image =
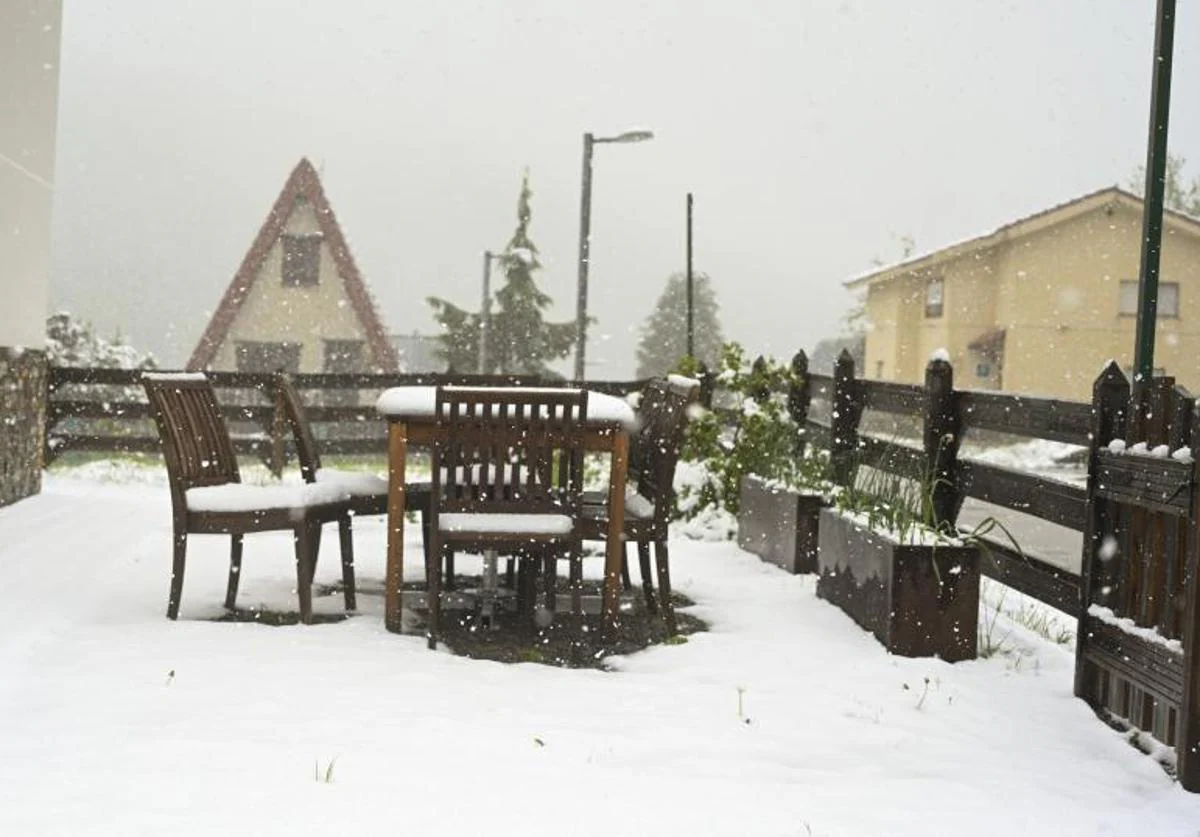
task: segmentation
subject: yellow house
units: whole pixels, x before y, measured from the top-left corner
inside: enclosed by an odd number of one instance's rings
[[[1113,186],[1007,224],[994,231],[848,280],[847,287],[865,291],[867,328],[863,377],[906,382],[922,382],[926,363],[934,351],[945,348],[954,367],[956,388],[994,389],[1078,400],[1090,399],[1092,383],[1106,360],[1115,359],[1128,370],[1132,364],[1142,228],[1142,200]],[[1168,210],[1164,218],[1155,366],[1194,391],[1200,391],[1200,219]]]
[[[313,165],[303,158],[292,172],[213,315],[189,361],[188,370],[265,372],[281,370],[297,373],[397,372],[397,356],[347,245]]]

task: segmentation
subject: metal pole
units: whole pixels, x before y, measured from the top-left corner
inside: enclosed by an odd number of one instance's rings
[[[593,134],[586,132],[583,136],[583,154],[581,200],[577,299],[577,339],[575,359],[574,380],[579,381],[585,380],[585,356],[587,333],[587,312],[588,272],[590,256],[590,220],[591,198]]]
[[[1139,306],[1137,318],[1133,384],[1134,404],[1141,406],[1153,374],[1158,289],[1162,231],[1175,13],[1176,0],[1158,0],[1148,145],[1147,153],[1142,246],[1139,280]]]
[[[686,292],[687,314],[686,332],[687,340],[687,355],[689,359],[695,359],[694,336],[694,297],[693,264],[693,195],[689,192],[687,196],[687,219],[686,228],[687,232],[686,253]]]
[[[490,267],[494,254],[490,251],[485,249],[483,261],[482,298],[480,332],[478,358],[478,374],[487,374],[488,355],[487,348],[490,326]]]

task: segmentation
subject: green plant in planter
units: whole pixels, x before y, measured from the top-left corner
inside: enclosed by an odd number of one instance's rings
[[[985,517],[970,530],[959,530],[947,521],[938,521],[935,511],[934,494],[941,481],[929,468],[904,468],[889,460],[889,454],[885,453],[880,459],[870,463],[860,457],[853,472],[856,476],[848,485],[835,487],[832,492],[833,504],[839,511],[865,517],[868,528],[888,533],[901,543],[925,542],[933,546],[950,544],[974,546],[985,552],[990,549],[984,537],[998,530],[1023,558],[1021,547],[1006,526],[993,516]]]
[[[690,518],[707,508],[718,507],[736,515],[742,477],[748,473],[789,486],[824,473],[821,456],[796,460],[795,449],[799,429],[787,411],[786,393],[795,376],[789,365],[761,357],[749,364],[742,346],[729,342],[724,347],[716,378],[721,391],[721,403],[706,411],[699,411],[689,424],[681,456],[682,461],[701,464],[704,472],[698,481],[683,486],[680,493],[682,516]]]
[[[833,492],[833,504],[840,512],[853,514],[866,519],[867,526],[873,530],[887,531],[902,543],[912,542],[927,531],[934,540],[947,540],[952,535],[937,528],[932,501],[934,481],[926,470],[913,471],[889,466],[886,456],[878,462],[859,461],[853,471],[854,477],[848,484],[840,486]]]

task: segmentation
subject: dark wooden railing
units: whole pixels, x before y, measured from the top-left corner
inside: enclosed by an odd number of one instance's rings
[[[45,461],[47,465],[67,451],[122,453],[155,453],[161,448],[140,383],[141,370],[52,367],[48,379]],[[570,382],[535,377],[428,374],[297,374],[291,379],[306,401],[305,414],[314,427],[323,454],[338,455],[386,454],[385,428],[374,408],[375,397],[387,387],[411,385],[478,384],[525,386],[566,386]],[[277,470],[283,465],[278,452],[290,447],[276,411],[273,380],[271,374],[216,372],[207,373],[219,395],[223,415],[230,424],[237,454],[258,457]],[[622,396],[641,389],[645,381],[587,381],[590,390]]]
[[[1086,447],[1089,443],[1091,404],[1000,393],[954,390],[951,364],[936,360],[929,365],[924,386],[855,378],[853,358],[845,352],[838,358],[833,375],[807,373],[807,358],[801,351],[793,361],[793,368],[799,372],[798,392],[789,393],[789,410],[810,444],[830,450],[840,481],[853,480],[857,465],[865,464],[909,476],[928,474],[935,493],[934,505],[937,518],[954,525],[964,496],[972,498],[1082,532],[1085,524],[1086,490],[1045,477],[959,457],[960,442],[974,431],[991,431],[1023,437],[1048,439]],[[1005,539],[987,538],[982,571],[990,577],[1075,617],[1080,599],[1078,574],[1041,559],[1023,543],[1016,547]],[[921,417],[923,436],[920,447],[869,434],[860,428],[866,410],[910,418]],[[830,405],[827,423],[810,417],[813,401]]]
[[[954,526],[963,497],[970,497],[1083,533],[1080,574],[1072,573],[998,539],[986,538],[981,569],[986,575],[1078,618],[1075,692],[1110,722],[1143,731],[1176,749],[1178,775],[1184,788],[1200,793],[1200,495],[1197,462],[1200,458],[1200,417],[1195,400],[1169,378],[1155,378],[1145,404],[1133,403],[1128,382],[1114,362],[1098,378],[1091,403],[953,389],[953,371],[948,361],[932,360],[923,386],[856,379],[850,354],[839,356],[832,376],[809,374],[803,352],[792,361],[799,381],[788,395],[789,410],[809,443],[829,450],[838,481],[852,481],[860,464],[929,479],[937,521]],[[1087,488],[958,457],[961,440],[975,431],[989,431],[1078,445],[1088,453]],[[908,446],[860,432],[865,410],[922,418],[922,445]],[[1114,441],[1160,448],[1159,456],[1107,447]],[[809,414],[814,401],[830,405],[828,423],[815,420]]]

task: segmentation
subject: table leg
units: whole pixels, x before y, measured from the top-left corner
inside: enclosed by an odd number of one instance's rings
[[[608,502],[609,518],[606,542],[606,557],[602,606],[603,620],[602,625],[603,633],[609,635],[619,624],[619,603],[621,587],[620,573],[624,550],[624,522],[628,448],[628,434],[622,430],[616,431],[613,441],[610,466],[610,481]]]
[[[402,422],[390,422],[388,440],[389,484],[388,503],[387,559],[385,587],[385,626],[388,631],[400,633],[402,629],[401,609],[401,586],[403,574],[404,530],[406,505],[405,488],[405,471],[407,444],[407,425]]]

